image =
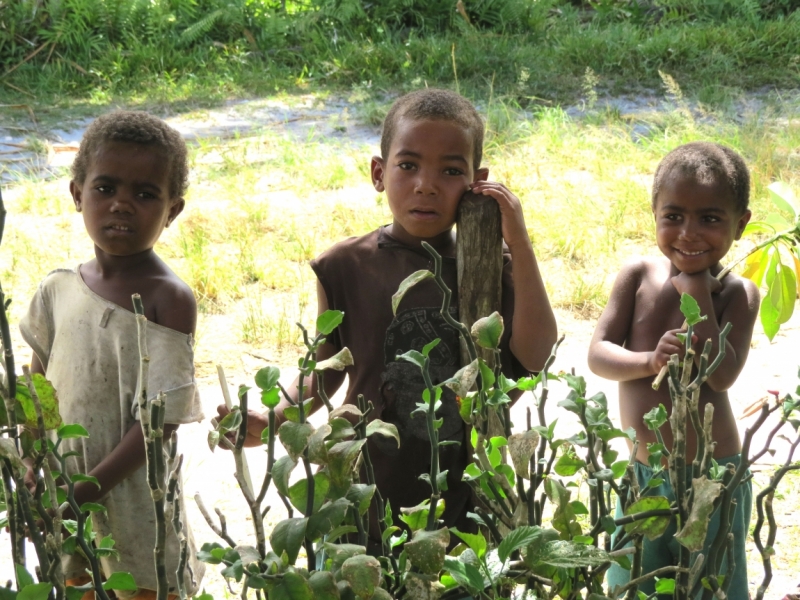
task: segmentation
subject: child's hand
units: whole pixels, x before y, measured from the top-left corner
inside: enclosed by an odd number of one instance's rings
[[[244,447],[253,447],[262,445],[261,434],[268,425],[268,421],[267,416],[252,410],[248,410],[247,423],[247,434],[244,443]],[[224,404],[217,406],[218,418],[220,421],[231,412]],[[226,435],[232,443],[235,442],[235,434],[231,432]],[[226,448],[221,443],[219,448]]]
[[[521,203],[517,197],[501,183],[485,181],[478,181],[471,184],[472,193],[492,196],[497,202],[501,212],[502,234],[503,238],[509,249],[523,245],[530,245],[530,239],[525,224]]]
[[[674,329],[668,331],[661,337],[655,350],[651,353],[648,361],[653,374],[657,374],[666,365],[673,354],[677,354],[680,360],[684,357],[685,351],[685,344],[679,339],[677,334],[686,332],[681,329]],[[692,335],[692,344],[696,343],[698,336]]]
[[[714,294],[720,291],[723,284],[706,269],[697,273],[688,274],[683,272],[676,276],[671,278],[671,282],[679,294],[687,293],[695,298],[703,294]]]

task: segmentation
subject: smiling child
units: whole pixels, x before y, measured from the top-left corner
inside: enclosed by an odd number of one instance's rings
[[[442,295],[431,279],[416,285],[405,295],[394,317],[391,298],[402,281],[415,271],[434,267],[421,242],[429,242],[443,257],[443,278],[454,293],[451,310],[457,319],[457,288],[454,227],[458,204],[467,190],[493,198],[501,209],[503,237],[507,246],[503,277],[503,314],[505,330],[501,345],[502,366],[509,376],[541,370],[556,340],[556,325],[525,224],[519,199],[502,184],[488,181],[488,169],[481,167],[484,125],[473,105],[455,92],[426,88],[406,95],[395,101],[384,122],[380,155],[371,159],[371,178],[377,192],[385,192],[393,218],[392,223],[361,237],[342,240],[310,263],[317,276],[318,310],[335,309],[345,311],[344,321],[318,353],[318,361],[331,356],[345,346],[351,350],[355,364],[344,373],[325,371],[324,386],[330,396],[350,377],[345,402],[355,404],[360,393],[376,405],[370,416],[396,425],[402,441],[373,436],[368,439],[378,489],[397,515],[401,507],[413,507],[430,496],[430,487],[418,477],[430,471],[430,445],[424,417],[411,415],[425,388],[419,368],[395,357],[439,338],[441,342],[431,353],[431,373],[434,385],[452,376],[459,369],[459,336],[440,315]],[[440,440],[461,443],[441,447],[441,470],[448,470],[443,521],[464,531],[476,530],[466,515],[473,507],[471,489],[461,478],[469,459],[466,432],[453,393],[446,387],[442,396]],[[248,444],[260,443],[260,433],[267,423],[265,416],[250,412]],[[375,510],[370,513],[370,552],[381,548]],[[315,398],[314,411],[320,406],[315,379],[308,393]]]
[[[83,215],[86,230],[94,244],[95,258],[73,269],[54,270],[41,283],[19,328],[33,350],[32,371],[46,374],[58,393],[63,422],[83,424],[90,438],[64,440],[61,449],[78,453],[67,462],[69,473],[86,473],[98,479],[100,489],[86,481],[74,485],[77,503],[100,502],[108,512],[92,514],[97,536],[112,536],[121,560],[102,559],[105,577],[116,571],[130,571],[140,589],[134,596],[142,599],[155,598],[156,581],[154,564],[155,520],[150,491],[146,481],[145,448],[136,399],[139,358],[136,321],[130,296],[139,292],[145,308],[150,362],[148,389],[153,397],[163,390],[166,400],[165,439],[181,424],[203,419],[194,379],[193,338],[196,321],[196,303],[191,290],[152,250],[161,234],[183,210],[188,171],[186,147],[179,133],[157,118],[141,112],[115,112],[96,119],[86,131],[72,168],[70,189],[76,210]],[[197,590],[205,568],[196,559],[192,533],[186,525],[190,558],[185,579],[190,596]],[[87,582],[85,561],[76,554],[62,560],[65,575],[73,586]],[[174,591],[179,545],[169,525],[166,552],[170,591]],[[117,596],[130,597],[131,593],[117,592]]]
[[[748,224],[749,175],[743,159],[729,148],[713,143],[695,142],[676,148],[663,159],[655,174],[652,196],[657,244],[663,258],[637,258],[619,272],[607,305],[597,325],[589,350],[589,366],[594,373],[618,382],[622,428],[634,427],[639,442],[636,469],[640,487],[644,490],[654,473],[647,465],[647,444],[657,442],[655,434],[644,425],[643,416],[661,403],[672,410],[667,384],[653,391],[652,381],[673,354],[684,355],[684,346],[678,338],[684,319],[679,307],[681,294],[688,293],[698,302],[702,314],[709,317],[694,327],[697,362],[706,339],[712,340],[711,358],[718,354],[719,331],[729,322],[733,326],[726,342],[724,361],[701,388],[699,411],[702,418],[706,403],[714,406],[713,440],[717,443],[714,454],[718,463],[739,465],[741,447],[727,392],[745,365],[759,304],[759,293],[753,282],[730,273],[720,281],[715,278],[723,268],[720,262]],[[735,541],[735,573],[729,589],[729,598],[748,598],[744,545],[748,530],[752,494],[750,482],[740,485],[735,494],[737,504],[732,529]],[[674,540],[675,526],[674,520],[663,536],[655,541],[644,540],[643,574],[677,562],[678,543]],[[687,464],[695,458],[697,443],[693,427],[687,427]],[[626,583],[629,573],[615,565],[609,572],[610,585]],[[674,502],[674,494],[667,480],[648,494],[666,496]],[[667,426],[661,429],[667,450],[673,447],[672,431]],[[718,528],[718,511],[710,524],[707,541],[712,539]],[[652,579],[639,589],[649,595],[655,592]]]

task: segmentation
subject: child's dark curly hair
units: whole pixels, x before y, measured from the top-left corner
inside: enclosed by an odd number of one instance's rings
[[[478,169],[481,163],[484,132],[484,125],[477,111],[471,102],[459,94],[448,90],[430,88],[426,88],[409,93],[396,100],[385,117],[382,130],[381,143],[381,152],[383,159],[388,156],[391,144],[396,131],[397,124],[401,118],[406,117],[415,120],[439,120],[455,122],[469,132],[473,140],[473,168]]]
[[[84,133],[79,149],[72,166],[73,180],[80,184],[84,183],[93,155],[104,141],[126,142],[155,147],[164,151],[170,163],[169,186],[169,198],[182,198],[188,186],[188,168],[186,144],[179,133],[157,117],[141,111],[116,111],[101,116],[92,122]]]
[[[693,142],[677,147],[664,157],[656,170],[652,192],[652,204],[654,208],[658,194],[667,178],[674,172],[684,177],[691,177],[699,183],[725,182],[732,192],[738,212],[743,213],[748,209],[750,188],[750,178],[748,169],[742,157],[730,148],[716,143],[706,142]]]

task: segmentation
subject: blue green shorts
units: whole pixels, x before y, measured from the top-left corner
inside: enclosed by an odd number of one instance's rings
[[[728,597],[732,600],[749,600],[745,545],[748,533],[752,506],[752,485],[749,481],[739,485],[734,494],[736,505],[731,531],[734,536],[733,555],[735,560],[733,578],[728,590]],[[650,542],[645,536],[643,542],[643,555],[642,574],[646,574],[662,567],[677,564],[679,553],[679,543],[674,538],[676,532],[676,522],[673,518],[668,527],[662,536]],[[611,590],[617,585],[623,585],[630,580],[630,572],[613,563],[607,574],[607,582]],[[663,472],[664,482],[658,486],[648,490],[648,496],[664,496],[672,502],[676,499],[666,472]],[[643,491],[655,474],[650,467],[638,462],[635,465],[636,476],[640,487]],[[707,558],[710,545],[717,533],[719,526],[719,510],[716,510],[711,518],[705,544],[702,552]],[[638,588],[647,595],[655,594],[655,582],[652,578]],[[731,463],[738,468],[742,455],[737,455],[716,460],[721,465]],[[618,498],[615,518],[621,518],[623,514],[621,504]],[[726,573],[727,555],[722,564],[721,573]],[[691,467],[687,467],[687,481],[691,483]]]

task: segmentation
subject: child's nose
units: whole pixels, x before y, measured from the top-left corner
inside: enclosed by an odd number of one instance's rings
[[[435,179],[432,175],[421,170],[418,174],[415,184],[415,192],[421,194],[431,194],[436,192],[436,184]]]
[[[697,224],[692,220],[686,220],[683,225],[680,232],[680,237],[684,239],[694,239],[696,236],[698,231]]]
[[[129,194],[123,191],[121,191],[114,195],[111,207],[111,212],[132,213],[133,211],[134,200],[131,193]]]

